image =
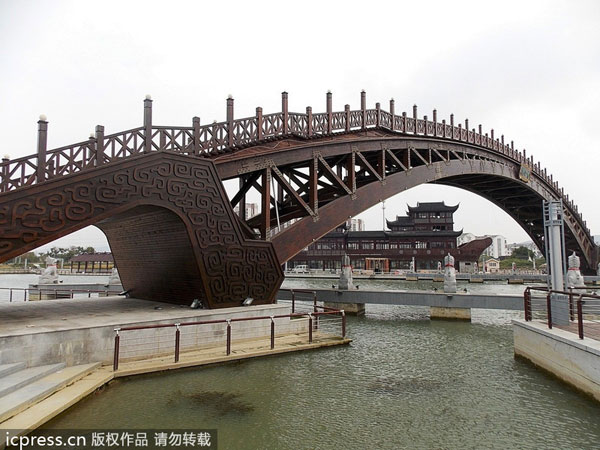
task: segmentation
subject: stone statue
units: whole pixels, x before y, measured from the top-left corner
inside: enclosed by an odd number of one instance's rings
[[[444,260],[445,269],[444,272],[444,293],[456,293],[456,275],[454,265],[455,260],[453,256],[448,253]]]
[[[441,273],[442,271],[442,265],[441,261],[438,261],[437,265],[437,269],[438,273]]]
[[[122,284],[119,276],[118,271],[116,268],[113,268],[109,279],[108,285],[120,285]]]
[[[350,257],[345,253],[342,262],[342,269],[340,274],[339,283],[339,289],[349,290],[353,288],[352,274],[352,267],[350,263]]]
[[[568,257],[568,266],[567,285],[569,288],[580,287],[585,287],[584,279],[580,271],[580,259],[574,251],[571,256]]]
[[[57,265],[56,267],[56,259],[49,256],[46,259],[46,263],[47,267],[43,271],[39,277],[38,284],[59,284]]]

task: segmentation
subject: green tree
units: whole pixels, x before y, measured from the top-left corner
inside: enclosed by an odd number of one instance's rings
[[[534,257],[534,252],[526,247],[522,246],[521,246],[514,249],[511,255],[512,258],[516,259],[525,260],[529,260],[529,259]]]

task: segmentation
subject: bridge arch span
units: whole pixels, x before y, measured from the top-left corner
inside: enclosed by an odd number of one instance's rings
[[[271,229],[271,238],[280,262],[287,261],[312,242],[353,216],[398,193],[424,183],[444,184],[468,190],[485,198],[503,209],[524,229],[539,248],[544,252],[543,200],[558,200],[564,195],[555,184],[523,161],[473,145],[456,143],[430,137],[399,137],[383,129],[307,141],[293,140],[278,142],[248,149],[253,158],[244,166],[245,151],[214,159],[223,179],[239,177],[241,189],[233,199],[234,206],[250,183],[262,193],[262,183],[273,178],[279,186],[279,193],[273,192],[273,183],[269,189],[271,207],[266,215],[261,214],[248,220],[248,225],[253,228],[265,227]],[[584,271],[592,272],[597,264],[597,251],[588,230],[581,226],[579,216],[569,203],[565,203],[566,249],[577,251],[582,257]],[[281,232],[276,232],[278,215],[280,221],[301,219]]]

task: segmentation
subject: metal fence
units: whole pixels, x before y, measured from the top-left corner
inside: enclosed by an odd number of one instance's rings
[[[306,334],[307,343],[312,343],[316,333],[327,338],[336,337],[346,338],[346,317],[344,311],[317,306],[318,312],[295,313],[267,316],[259,316],[212,320],[184,322],[115,328],[113,370],[118,370],[119,362],[123,359],[133,360],[172,355],[175,363],[179,362],[181,351],[209,349],[218,349],[221,345],[223,355],[231,355],[233,342],[241,342],[249,339],[270,338],[270,350],[275,348],[277,338],[294,333],[300,336]]]
[[[45,300],[100,297],[119,295],[119,292],[107,289],[101,290],[66,289],[56,288],[4,288],[0,287],[0,303],[5,302],[23,302],[41,300]]]
[[[526,321],[539,320],[545,322],[550,330],[554,326],[565,329],[569,331],[577,333],[580,339],[584,339],[584,335],[597,340],[600,340],[600,296],[594,292],[590,293],[583,291],[594,290],[586,287],[571,288],[567,291],[553,290],[543,287],[527,287],[524,292],[524,313]],[[568,298],[569,324],[564,326],[553,324],[551,303],[553,294],[562,295]]]

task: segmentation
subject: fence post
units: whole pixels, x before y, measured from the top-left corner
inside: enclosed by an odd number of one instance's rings
[[[231,319],[227,319],[227,343],[226,354],[229,355],[230,355],[231,351]]]
[[[395,129],[395,102],[393,98],[391,100],[390,98],[389,106],[391,118],[391,120],[390,128],[393,132]]]
[[[326,102],[327,124],[327,133],[331,135],[333,129],[332,124],[332,95],[331,91],[327,91],[326,96]]]
[[[270,316],[271,322],[271,349],[274,349],[275,343],[275,327],[274,316]]]
[[[578,327],[579,337],[580,339],[584,339],[583,319],[582,308],[583,303],[582,298],[581,294],[577,302],[577,307]]]
[[[292,314],[295,313],[295,293],[293,289],[290,289],[292,300]]]
[[[433,111],[433,134],[434,136],[438,136],[437,129],[437,111],[435,108]]]
[[[197,156],[200,155],[201,151],[200,140],[200,118],[196,116],[194,116],[192,120],[193,122],[193,154]]]
[[[118,369],[119,356],[120,338],[120,333],[119,335],[120,328],[115,328],[114,331],[116,332],[114,346],[114,354],[113,367],[113,371],[117,371]]]
[[[350,109],[350,105],[346,103],[345,108],[345,122],[346,120],[345,127],[345,131],[348,132],[350,131],[351,117]]]
[[[309,343],[312,343],[313,339],[312,322],[312,314],[310,313],[308,313],[308,325],[309,331],[308,329],[309,339]]]
[[[11,288],[9,292],[9,302],[12,302],[13,294],[13,289]]]
[[[313,291],[313,310],[315,314],[317,311],[317,295],[316,291]]]
[[[548,328],[551,329],[552,329],[552,319],[551,300],[551,294],[552,293],[548,292],[547,297],[547,314]]]
[[[426,136],[428,135],[427,124],[428,120],[428,116],[426,115],[424,115],[424,135]]]
[[[531,321],[531,293],[529,288],[527,288],[524,293],[524,307],[525,321]]]
[[[573,300],[573,289],[571,288],[569,288],[569,305],[570,321],[574,321],[574,312],[575,306]]]
[[[307,135],[308,137],[312,137],[313,133],[313,118],[312,107],[308,106],[307,108],[306,106],[307,122]]]
[[[230,94],[227,99],[227,109],[226,113],[227,127],[227,143],[228,147],[233,147],[234,143],[234,124],[233,126],[234,118],[234,99]]]
[[[144,153],[148,153],[151,152],[152,146],[152,100],[150,95],[146,95],[144,102]]]
[[[100,125],[95,126],[95,141],[96,139],[95,147],[96,165],[99,166],[104,164],[104,152],[105,148],[104,137],[104,126]]]
[[[379,102],[377,102],[376,105],[376,127],[379,128],[380,126],[381,120],[381,106]]]
[[[418,121],[417,110],[417,104],[413,105],[413,113],[414,127],[413,134],[417,135],[418,133],[418,129],[417,125]]]
[[[2,181],[0,187],[0,192],[5,192],[9,190],[9,164],[10,160],[6,154],[2,159]]]
[[[175,341],[175,357],[174,361],[176,364],[179,360],[180,350],[180,323],[176,323],[175,326],[176,326]]]
[[[282,124],[283,134],[286,135],[289,133],[289,129],[288,120],[289,116],[288,101],[288,94],[285,90],[283,93],[282,91]]]
[[[363,89],[361,92],[361,101],[362,121],[361,128],[364,130],[366,127],[366,114],[367,116],[366,109],[366,93]]]
[[[263,139],[263,112],[262,107],[257,107],[256,110],[256,115],[257,125],[256,123],[257,131],[257,140],[259,141]]]
[[[38,133],[37,156],[37,163],[36,182],[43,182],[46,178],[47,149],[47,137],[48,123],[47,119],[45,115],[40,115],[38,122]]]
[[[341,310],[342,322],[342,338],[345,338],[346,334],[346,318],[345,311],[343,310]]]

